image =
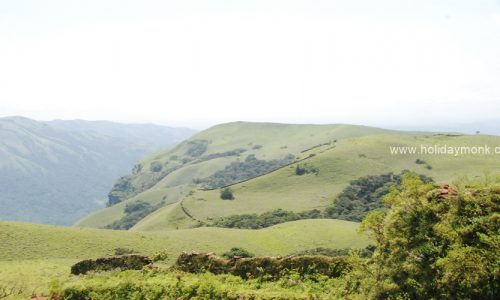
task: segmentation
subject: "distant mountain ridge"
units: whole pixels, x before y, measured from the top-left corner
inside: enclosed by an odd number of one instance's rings
[[[65,120],[45,121],[37,121],[22,117],[0,117],[0,220],[12,220],[65,225],[69,225],[79,218],[105,205],[106,195],[115,180],[120,176],[127,173],[138,159],[155,151],[161,150],[180,142],[195,133],[193,129],[175,128],[150,124],[125,124],[102,121]]]

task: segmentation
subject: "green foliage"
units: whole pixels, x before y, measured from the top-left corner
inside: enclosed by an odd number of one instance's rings
[[[320,171],[316,168],[311,166],[305,165],[301,167],[298,163],[295,169],[295,174],[299,176],[312,173],[317,175],[319,172]]]
[[[115,183],[111,190],[108,194],[108,199],[107,206],[111,206],[116,204],[136,194],[137,194],[135,187],[131,183],[132,176],[121,176]]]
[[[150,214],[158,209],[164,205],[164,202],[160,202],[159,204],[154,206],[149,203],[140,200],[132,203],[128,203],[125,207],[124,211],[125,215],[120,219],[104,227],[107,229],[126,230],[131,228],[146,216]]]
[[[220,191],[220,198],[224,200],[234,200],[234,196],[232,190],[229,188],[225,188]]]
[[[137,253],[137,251],[131,249],[119,247],[114,249],[114,254],[120,256],[120,255],[124,255],[128,254]]]
[[[211,153],[212,154],[205,155],[197,159],[195,162],[198,163],[218,158],[235,156],[239,156],[243,153],[247,151],[246,149],[242,148],[235,148],[237,149],[229,150],[230,151]]]
[[[126,255],[128,256],[123,256],[100,258],[93,260],[94,259],[84,260],[79,262],[75,264],[71,267],[71,274],[75,275],[84,274],[91,272],[96,272],[109,271],[117,269],[124,270],[139,270],[143,268],[143,267],[152,263],[151,259],[147,257],[139,255]]]
[[[222,257],[229,259],[235,258],[245,258],[254,257],[254,255],[247,250],[243,248],[239,247],[233,247],[228,251],[222,254]]]
[[[370,264],[365,270],[366,276],[362,281],[363,287],[368,290],[373,298],[446,299],[498,299],[500,295],[500,270],[499,263],[500,243],[500,223],[498,219],[500,211],[500,184],[481,184],[474,186],[465,187],[457,191],[446,186],[437,188],[413,174],[405,174],[401,189],[394,189],[385,199],[390,205],[390,209],[387,213],[375,212],[367,216],[360,228],[369,232],[378,243]]]
[[[351,252],[355,251],[361,257],[371,257],[375,249],[375,245],[369,245],[362,249],[341,248],[339,249],[327,248],[321,247],[294,252],[290,255],[304,256],[306,255],[313,256],[317,256],[317,255],[334,257],[341,256],[348,256]]]
[[[351,249],[348,248],[336,249],[329,248],[320,247],[316,248],[310,249],[294,252],[290,255],[302,256],[306,255],[313,256],[319,255],[324,256],[334,257],[341,256],[347,256],[351,250]]]
[[[185,154],[192,157],[198,157],[205,153],[208,147],[209,141],[205,140],[192,140],[187,143],[188,147]]]
[[[156,252],[152,257],[152,261],[155,262],[165,261],[168,260],[169,256],[169,251],[166,249]]]
[[[226,299],[230,300],[251,299],[269,300],[312,299],[322,300],[337,299],[336,290],[339,283],[339,278],[329,278],[321,275],[309,276],[302,278],[294,274],[284,276],[275,281],[264,281],[260,278],[244,280],[238,276],[230,275],[215,275],[210,273],[194,274],[177,272],[148,270],[141,272],[128,271],[116,273],[88,276],[80,279],[72,278],[62,282],[61,288],[51,291],[61,299],[83,299],[106,300],[141,299]]]
[[[370,212],[376,210],[384,210],[388,207],[382,201],[383,197],[389,193],[392,188],[400,184],[404,175],[409,171],[404,171],[400,174],[396,174],[390,173],[379,175],[368,176],[357,179],[350,182],[349,186],[345,188],[332,205],[326,208],[325,212],[325,216],[331,218],[348,220],[353,221],[361,221],[364,216]],[[432,179],[424,175],[419,176],[425,182],[432,182]]]
[[[217,188],[229,185],[233,183],[256,177],[274,170],[288,164],[293,161],[294,157],[293,155],[288,155],[282,159],[266,161],[267,160],[259,160],[253,154],[247,156],[243,162],[233,162],[227,166],[222,170],[216,172],[212,175],[203,179],[198,179],[198,183],[204,183],[207,188]]]
[[[229,228],[259,229],[269,227],[278,224],[293,221],[304,219],[315,219],[321,217],[321,211],[317,210],[313,210],[297,213],[280,209],[260,214],[248,214],[236,215],[220,218],[212,223],[211,226]]]
[[[153,161],[150,165],[150,171],[153,172],[160,172],[162,170],[163,166],[160,162],[156,161]]]

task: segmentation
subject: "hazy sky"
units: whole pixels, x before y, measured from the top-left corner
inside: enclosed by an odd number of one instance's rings
[[[468,122],[496,118],[500,109],[500,0],[465,0],[321,1],[265,0],[261,1],[225,0],[132,1],[120,0],[44,1],[0,0],[0,116],[21,115],[37,119],[76,118],[139,122],[148,121],[197,127],[219,122],[239,120],[293,122],[361,123],[369,124],[431,122],[435,120]]]

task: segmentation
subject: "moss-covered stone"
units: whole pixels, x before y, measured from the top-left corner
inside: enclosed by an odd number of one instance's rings
[[[137,255],[127,255],[125,256],[117,256],[113,257],[84,260],[77,263],[71,267],[71,274],[77,275],[80,274],[85,274],[91,271],[95,272],[104,271],[108,271],[116,269],[125,270],[139,270],[143,268],[143,267],[152,263],[151,259],[145,256]]]
[[[321,274],[330,277],[339,277],[350,268],[345,257],[309,256],[268,257],[243,258],[225,259],[210,253],[184,252],[179,257],[174,267],[179,270],[192,273],[210,272],[216,274],[230,274],[237,275],[245,279],[266,276],[272,279],[277,279],[291,272],[297,273],[301,276],[317,274]]]

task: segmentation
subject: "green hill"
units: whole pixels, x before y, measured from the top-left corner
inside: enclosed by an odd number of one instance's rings
[[[118,180],[109,195],[109,203],[114,205],[80,220],[76,226],[93,227],[101,227],[121,218],[126,204],[139,200],[147,201],[155,206],[162,201],[166,205],[178,202],[183,197],[192,190],[197,188],[194,183],[211,177],[218,171],[223,171],[233,164],[240,165],[253,176],[259,175],[280,166],[309,155],[312,150],[324,149],[345,138],[397,132],[363,126],[343,125],[300,125],[265,123],[256,123],[236,122],[216,126],[199,133],[170,150],[154,154],[141,160],[134,168],[133,173]],[[245,180],[237,170],[232,170],[233,181]],[[245,159],[249,156],[253,156],[258,163],[254,165],[245,164]]]
[[[94,122],[81,120],[41,122],[19,117],[0,118],[0,220],[13,220],[66,225],[72,224],[78,219],[104,206],[106,195],[116,178],[128,172],[138,159],[153,152],[170,146],[193,134],[194,130],[145,124],[126,124],[98,121]]]
[[[163,207],[139,221],[131,230],[153,231],[195,227],[199,221],[209,221],[220,217],[238,214],[262,213],[281,208],[287,210],[299,212],[314,209],[322,209],[332,204],[336,196],[353,180],[364,176],[409,170],[432,177],[438,182],[447,182],[463,176],[480,176],[489,171],[499,172],[500,155],[393,155],[389,148],[393,146],[409,146],[414,147],[439,145],[466,146],[500,145],[500,138],[495,136],[424,133],[391,131],[367,127],[343,125],[293,125],[239,122],[219,125],[200,133],[173,149],[144,159],[139,163],[135,173],[118,182],[113,192],[123,192],[117,188],[124,185],[132,192],[115,204],[80,221],[78,226],[102,227],[122,218],[126,206],[139,200]],[[204,190],[203,186],[214,187],[244,180],[241,173],[256,178],[231,186],[236,199],[227,201],[220,200],[220,189]],[[280,161],[285,166],[267,174],[268,170],[261,167],[267,162],[283,159],[290,154],[294,159]],[[157,164],[167,167],[174,164],[175,170],[156,176],[151,166]],[[297,167],[316,171],[300,175],[295,174]],[[222,157],[220,153],[232,153]],[[425,163],[416,163],[417,159]],[[276,164],[271,170],[278,168]]]
[[[404,134],[384,134],[339,140],[334,147],[327,148],[324,152],[320,149],[314,157],[249,181],[231,186],[235,200],[221,200],[219,190],[198,190],[183,199],[182,203],[172,204],[150,215],[136,225],[132,230],[156,230],[187,227],[196,225],[192,218],[202,221],[209,221],[224,216],[237,214],[262,213],[277,209],[284,209],[298,212],[314,209],[321,209],[333,203],[335,198],[350,181],[366,175],[375,175],[392,172],[398,173],[404,170],[409,170],[432,177],[437,182],[450,182],[456,178],[482,176],[488,172],[500,172],[500,155],[467,155],[463,156],[441,155],[391,155],[389,147],[396,145],[403,146],[437,145],[462,146],[500,145],[500,138],[491,136],[420,135]],[[297,165],[317,170],[317,174],[313,173],[298,176],[295,171]],[[416,163],[417,158],[426,163]]]

